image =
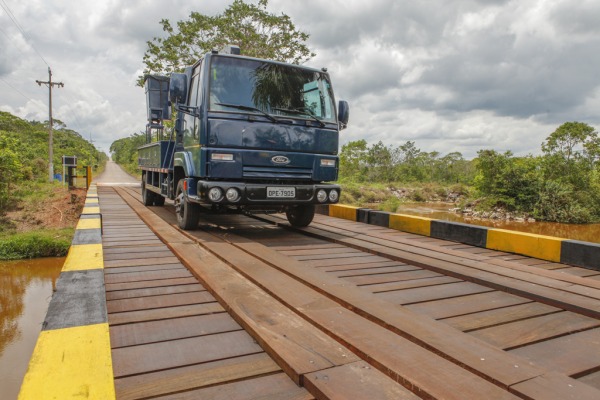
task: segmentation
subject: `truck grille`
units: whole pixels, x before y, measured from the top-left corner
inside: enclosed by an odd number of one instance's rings
[[[266,167],[243,167],[243,177],[250,179],[300,179],[310,180],[312,177],[312,169],[296,168],[288,168]]]

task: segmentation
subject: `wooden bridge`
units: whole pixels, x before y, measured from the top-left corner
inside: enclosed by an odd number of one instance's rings
[[[144,208],[136,188],[104,186],[90,189],[87,205],[20,394],[23,399],[62,398],[286,399],[600,399],[600,270],[562,264],[566,251],[555,261],[489,249],[504,238],[488,238],[482,247],[481,237],[468,244],[434,238],[419,219],[409,222],[387,215],[387,225],[428,234],[420,235],[379,225],[380,214],[368,215],[364,224],[358,209],[338,209],[348,220],[318,214],[308,228],[292,229],[281,215],[253,217],[235,214],[203,215],[197,231],[179,231],[172,206]],[[527,238],[522,240],[554,247],[553,238]],[[459,227],[449,235],[466,235]]]

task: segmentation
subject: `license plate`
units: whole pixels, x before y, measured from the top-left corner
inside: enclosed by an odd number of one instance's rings
[[[269,198],[295,198],[295,187],[267,187],[267,193],[266,197]]]

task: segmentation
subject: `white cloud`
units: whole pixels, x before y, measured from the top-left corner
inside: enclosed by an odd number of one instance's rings
[[[270,0],[270,11],[289,14],[298,28],[311,34],[309,45],[318,55],[307,64],[317,67],[328,67],[338,98],[349,101],[351,108],[350,127],[341,134],[341,143],[364,138],[371,143],[381,140],[388,144],[397,145],[413,139],[423,151],[459,151],[470,158],[480,149],[512,150],[517,154],[537,153],[544,138],[562,122],[576,120],[599,127],[600,83],[596,78],[600,55],[600,29],[595,17],[600,14],[599,1],[473,0],[400,2],[392,0],[344,0],[292,2],[288,0]],[[34,50],[33,45],[53,68],[54,79],[65,82],[65,87],[54,91],[55,116],[107,151],[113,141],[145,128],[144,90],[134,85],[143,68],[142,57],[149,39],[164,35],[158,22],[165,17],[173,22],[187,17],[192,10],[212,14],[220,12],[231,2],[174,0],[166,4],[157,0],[103,1],[32,0],[27,2],[7,1],[29,39],[24,37],[0,9],[0,108],[28,119],[47,120],[47,89],[38,87],[34,80],[47,80],[47,67]]]

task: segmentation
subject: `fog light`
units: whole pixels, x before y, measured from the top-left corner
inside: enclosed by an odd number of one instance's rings
[[[322,203],[326,201],[327,199],[327,194],[324,189],[320,189],[317,193],[317,200]]]
[[[221,189],[217,187],[214,187],[210,189],[208,193],[208,198],[213,202],[217,202],[221,200],[223,196],[222,191]]]
[[[329,201],[333,203],[337,202],[339,198],[339,195],[337,190],[331,190],[329,193]]]
[[[227,200],[230,202],[236,202],[240,199],[240,195],[237,189],[233,188],[228,188],[225,195]]]

